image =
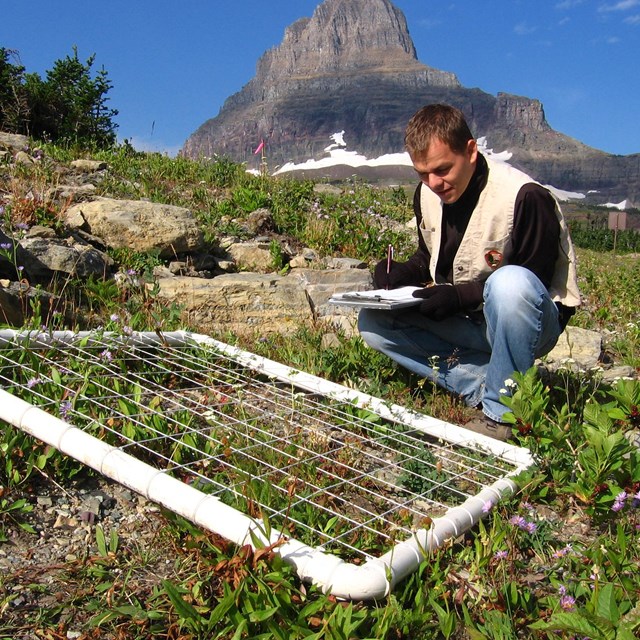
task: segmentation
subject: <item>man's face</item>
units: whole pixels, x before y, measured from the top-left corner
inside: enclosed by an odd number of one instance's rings
[[[463,153],[454,152],[447,144],[434,138],[426,152],[419,153],[411,157],[413,165],[422,182],[438,196],[444,204],[453,204],[463,195],[475,171],[477,156],[477,146],[475,140],[469,140]]]

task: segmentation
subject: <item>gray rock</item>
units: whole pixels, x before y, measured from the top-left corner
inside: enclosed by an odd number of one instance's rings
[[[139,201],[100,198],[92,202],[78,204],[69,208],[65,215],[65,221],[70,228],[81,228],[98,237],[109,247],[119,249],[129,249],[141,252],[158,252],[160,256],[166,258],[200,250],[204,244],[203,236],[197,221],[189,209],[170,205]]]
[[[14,160],[16,164],[25,165],[30,165],[34,163],[34,161],[28,153],[24,151],[18,151],[15,156]]]
[[[37,237],[26,237],[20,241],[20,259],[31,279],[42,280],[50,278],[54,272],[60,272],[79,277],[86,277],[90,275],[104,275],[110,271],[113,261],[109,256],[88,244],[82,243],[71,238],[61,239],[56,239]]]
[[[552,370],[562,367],[578,370],[588,370],[599,366],[602,352],[602,336],[597,332],[584,329],[578,327],[568,326],[559,339],[553,350],[543,359],[546,367]]]
[[[333,258],[327,261],[327,266],[331,269],[366,269],[368,264],[364,261],[358,259],[341,257],[339,258]]]
[[[158,281],[159,297],[183,305],[185,316],[189,318],[189,324],[199,327],[200,332],[232,332],[238,334],[292,333],[305,324],[311,325],[313,317],[304,289],[296,278],[271,274],[247,273],[221,275],[211,279],[207,279],[178,276]]]
[[[249,242],[243,243],[234,243],[227,248],[228,254],[240,270],[256,271],[262,273],[273,271],[273,266],[274,260],[269,245],[265,243]]]
[[[245,223],[248,231],[253,235],[263,234],[274,229],[274,225],[273,214],[268,208],[259,208],[249,214]]]
[[[89,173],[98,171],[106,169],[108,166],[106,162],[86,159],[78,159],[71,162],[71,167],[75,169],[80,171]]]
[[[27,136],[3,132],[0,132],[0,148],[10,149],[15,151],[27,149],[30,141]]]

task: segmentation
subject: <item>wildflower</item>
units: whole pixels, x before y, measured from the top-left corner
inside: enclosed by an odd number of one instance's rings
[[[485,513],[489,513],[493,507],[493,502],[489,500],[490,501],[485,501],[482,507],[482,512]]]
[[[114,313],[110,316],[110,320],[113,322],[117,322],[119,319],[119,318],[118,314]]]
[[[19,230],[26,231],[29,229],[29,225],[25,223],[21,222],[17,223],[16,222],[15,227]]]
[[[637,493],[633,495],[631,504],[632,508],[637,508],[640,504],[640,491],[637,492]]]
[[[494,559],[499,561],[504,560],[508,558],[508,551],[504,550],[498,550],[494,555]]]
[[[59,412],[62,419],[65,420],[67,419],[70,412],[72,408],[71,402],[67,400],[66,400],[62,402],[61,403],[59,407]]]
[[[123,326],[122,330],[124,334],[129,336],[133,334],[133,329],[129,326]]]
[[[27,387],[30,389],[34,388],[37,384],[41,383],[42,381],[39,377],[36,377],[29,379],[27,383]]]
[[[565,611],[573,611],[575,607],[575,598],[569,595],[563,595],[560,599],[560,604],[561,608]]]
[[[566,544],[562,549],[557,550],[556,549],[552,555],[553,558],[559,558],[563,557],[569,553],[573,551],[573,550],[570,544]]]
[[[611,508],[613,512],[619,512],[624,508],[627,497],[627,493],[625,491],[621,491],[614,499],[614,503]]]
[[[509,523],[521,529],[525,527],[527,522],[525,518],[522,516],[515,515],[510,518]]]
[[[12,244],[10,243],[1,243],[0,245],[0,249],[4,250],[5,251],[10,251],[12,248]]]
[[[513,380],[509,378],[504,381],[505,387],[513,389],[517,388],[517,383]]]
[[[106,361],[111,361],[112,359],[112,354],[107,348],[100,353],[100,358]]]
[[[509,523],[518,528],[531,534],[537,530],[537,524],[533,522],[528,521],[522,516],[517,515],[510,518]]]

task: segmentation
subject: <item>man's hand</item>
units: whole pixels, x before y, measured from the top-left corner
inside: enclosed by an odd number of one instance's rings
[[[461,310],[461,304],[456,286],[444,285],[438,285],[417,290],[413,294],[414,297],[424,300],[420,305],[419,310],[425,316],[438,321],[443,320],[455,314]]]
[[[414,275],[413,270],[404,263],[391,260],[389,265],[386,258],[375,265],[373,279],[375,288],[380,288],[391,289],[410,284],[412,284]],[[389,266],[389,274],[386,272]]]

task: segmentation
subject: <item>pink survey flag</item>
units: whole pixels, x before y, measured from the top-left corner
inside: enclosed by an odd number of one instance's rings
[[[257,155],[264,147],[264,140],[261,140],[260,144],[258,146],[254,152],[254,155]]]

